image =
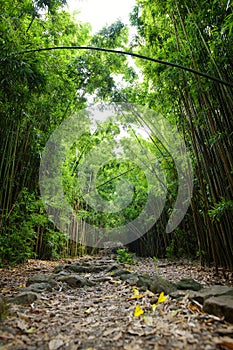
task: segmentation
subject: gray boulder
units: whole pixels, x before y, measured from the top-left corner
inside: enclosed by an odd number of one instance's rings
[[[117,270],[111,274],[113,278],[114,277],[118,277],[124,275],[131,275],[131,272],[125,269],[120,269],[122,270]]]
[[[51,284],[43,282],[41,283],[35,283],[31,284],[27,287],[22,289],[22,292],[26,292],[31,291],[36,293],[40,293],[44,291],[52,291],[52,287]]]
[[[9,298],[8,301],[15,304],[29,305],[33,303],[38,297],[38,294],[30,291],[31,292],[23,292],[19,294],[12,298]]]
[[[197,282],[193,279],[189,278],[187,279],[182,279],[177,283],[176,284],[177,289],[182,290],[191,290],[198,291],[202,289],[204,287],[199,283]]]
[[[93,286],[95,283],[92,281],[88,279],[78,276],[80,275],[73,274],[72,274],[65,276],[61,276],[57,278],[57,280],[63,283],[67,283],[70,287],[77,288],[82,287],[87,285],[88,286]]]
[[[190,293],[190,297],[195,300],[202,304],[203,304],[205,300],[213,296],[216,296],[229,295],[233,296],[233,288],[227,286],[213,285],[212,286],[205,288],[204,288],[197,292]]]
[[[156,294],[157,293],[165,292],[163,293],[168,294],[169,294],[177,290],[177,289],[176,285],[168,280],[164,279],[159,277],[160,278],[153,278],[150,284],[149,289],[152,292]]]
[[[226,286],[214,285],[207,288],[205,288],[197,292],[190,292],[190,299],[196,300],[203,305],[203,310],[208,313],[221,317],[223,316],[227,322],[233,323],[233,288]]]
[[[32,284],[39,283],[48,283],[53,287],[54,287],[58,284],[56,282],[52,277],[52,276],[44,274],[41,274],[37,275],[29,277],[26,283],[26,285],[27,287]]]
[[[231,295],[223,295],[209,298],[204,301],[203,310],[204,311],[210,314],[212,314],[220,317],[224,315],[224,319],[228,322],[233,323],[233,294]]]

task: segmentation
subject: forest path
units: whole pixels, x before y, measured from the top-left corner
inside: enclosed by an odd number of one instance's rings
[[[156,262],[151,258],[136,258],[136,265],[126,265],[120,264],[112,257],[86,256],[78,259],[65,259],[55,262],[35,260],[30,260],[24,265],[0,270],[1,290],[2,297],[8,298],[18,294],[29,282],[35,275],[54,276],[54,268],[56,268],[58,279],[55,286],[39,292],[39,298],[26,305],[10,303],[8,315],[0,325],[0,350],[76,350],[80,349],[91,350],[102,350],[121,349],[125,350],[154,349],[233,349],[233,327],[222,319],[204,313],[199,305],[190,301],[187,294],[178,299],[170,297],[157,299],[162,295],[147,290],[143,291],[121,279],[115,272],[127,269],[132,273],[159,275],[176,282],[183,278],[192,278],[204,285],[213,284],[229,285],[233,282],[214,274],[212,269],[200,267],[197,263],[181,262],[172,263],[166,260]],[[86,271],[78,274],[71,273],[69,267],[75,264],[79,267],[89,267]]]

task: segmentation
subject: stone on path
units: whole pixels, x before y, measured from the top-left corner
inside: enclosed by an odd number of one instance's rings
[[[59,276],[57,280],[63,283],[65,282],[66,283],[71,287],[82,287],[86,285],[89,286],[93,286],[95,283],[92,281],[86,278],[80,277],[79,275],[71,274],[67,276]]]
[[[41,274],[37,275],[29,277],[26,283],[26,285],[27,287],[32,284],[37,283],[48,283],[53,287],[57,285],[56,281],[49,275],[44,274]]]
[[[50,283],[47,283],[44,282],[40,283],[35,283],[31,284],[27,287],[26,288],[22,288],[21,292],[26,292],[31,291],[36,293],[40,293],[44,291],[52,291],[52,287]]]
[[[203,310],[206,312],[214,315],[220,317],[224,316],[224,319],[228,322],[233,323],[233,288],[226,286],[214,285],[203,289],[198,292],[190,293],[190,299],[196,300],[203,305]]]
[[[209,298],[204,301],[203,310],[204,311],[210,314],[212,314],[220,317],[224,316],[225,321],[233,323],[233,294],[231,295],[223,295]]]
[[[150,291],[156,294],[157,293],[165,292],[163,293],[168,294],[169,294],[177,290],[177,289],[176,285],[168,280],[164,279],[159,277],[160,278],[154,278],[151,282],[149,288]]]
[[[176,287],[181,290],[191,290],[198,291],[202,289],[203,287],[202,285],[193,279],[189,278],[185,278],[187,279],[182,279],[178,282],[176,283]]]
[[[37,298],[38,300],[38,294],[33,292],[25,292],[21,293],[12,298],[10,298],[9,297],[8,302],[11,302],[15,304],[29,305],[33,303]]]
[[[190,297],[195,300],[202,304],[203,304],[205,300],[213,296],[230,295],[232,295],[233,297],[233,288],[227,286],[213,285],[212,286],[205,288],[197,292],[190,293]]]

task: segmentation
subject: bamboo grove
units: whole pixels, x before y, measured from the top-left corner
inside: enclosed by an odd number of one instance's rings
[[[146,87],[150,92],[146,102],[152,107],[159,105],[162,111],[166,114],[174,117],[193,153],[196,173],[196,184],[193,199],[191,204],[192,214],[192,219],[198,243],[201,260],[207,262],[214,261],[216,266],[221,265],[232,267],[233,242],[232,227],[232,193],[233,137],[233,92],[232,87],[227,87],[220,84],[206,81],[197,76],[189,76],[180,71],[142,62],[142,66]],[[202,1],[154,1],[138,0],[138,6],[132,16],[132,23],[137,26],[139,34],[137,38],[138,52],[177,63],[184,64],[194,69],[206,72],[219,78],[232,81],[233,56],[232,23],[232,4],[226,1],[214,1],[210,3]]]
[[[149,144],[135,136],[136,148],[143,144],[152,149],[159,158],[169,182],[166,205],[159,219],[149,231],[137,240],[129,244],[129,248],[141,255],[175,258],[189,257],[200,258],[202,264],[233,268],[233,245],[232,224],[233,202],[233,90],[232,86],[233,50],[232,32],[233,6],[229,1],[214,1],[210,4],[203,1],[184,1],[138,0],[130,16],[131,23],[138,31],[133,38],[128,39],[128,28],[119,21],[91,36],[89,24],[79,23],[62,8],[66,1],[39,1],[23,0],[12,6],[1,0],[1,73],[0,124],[1,142],[0,177],[1,181],[0,196],[0,265],[18,262],[34,257],[48,259],[94,251],[80,245],[74,240],[70,240],[51,223],[41,201],[38,185],[38,176],[41,156],[47,140],[54,130],[75,111],[82,110],[88,103],[88,97],[93,96],[94,101],[129,102],[145,106],[167,118],[171,124],[176,125],[190,152],[194,171],[194,190],[190,207],[184,219],[176,230],[168,234],[165,229],[177,192],[176,170],[172,161],[152,137]],[[143,203],[147,187],[143,174],[131,164],[112,162],[100,174],[103,183],[102,194],[109,201],[120,176],[115,176],[117,171],[128,180],[136,182],[136,202]],[[80,195],[68,190],[74,182],[73,172],[77,162],[75,144],[68,157],[69,162],[64,167],[64,180],[69,199],[78,212],[83,212],[90,219],[93,215]],[[108,127],[108,131],[86,136],[78,142],[83,154],[103,140],[110,142],[111,135],[119,135],[118,127]],[[136,63],[142,74],[140,80],[124,55],[104,52],[105,49],[126,51],[157,59],[158,63],[136,58]],[[122,224],[137,214],[133,207],[128,209],[127,216],[96,216],[94,220],[100,225]],[[103,51],[53,50],[48,49],[57,46],[67,47],[74,46],[99,46]],[[215,77],[215,81],[177,68],[181,66]],[[79,229],[85,235],[85,220]],[[159,61],[175,63],[170,65],[159,64]],[[39,47],[49,51],[40,52]],[[124,84],[117,83],[120,77]],[[221,84],[221,80],[230,84]]]

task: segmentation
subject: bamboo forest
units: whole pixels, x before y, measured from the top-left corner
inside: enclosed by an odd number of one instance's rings
[[[129,39],[129,28],[119,20],[91,36],[90,24],[77,21],[63,9],[65,0],[39,1],[22,0],[13,3],[2,1],[1,6],[1,156],[1,186],[0,191],[1,213],[0,253],[1,265],[22,262],[29,258],[51,259],[65,256],[80,255],[93,250],[70,239],[50,221],[41,200],[38,182],[41,154],[49,137],[58,126],[75,111],[80,111],[88,105],[92,95],[92,102],[126,102],[146,107],[166,117],[172,125],[176,126],[190,154],[194,175],[194,187],[190,206],[182,221],[172,233],[166,233],[165,228],[177,193],[177,175],[174,163],[153,139],[143,146],[156,149],[168,183],[166,202],[161,215],[155,224],[142,236],[129,244],[129,249],[142,256],[173,257],[187,256],[200,259],[201,263],[229,268],[233,267],[232,211],[233,207],[232,137],[233,85],[232,79],[233,35],[232,3],[225,1],[214,1],[170,2],[138,0],[130,15],[131,26],[136,28],[136,34]],[[130,181],[137,178],[135,199],[142,207],[146,196],[147,186],[142,171],[126,162],[120,163],[113,160],[102,169],[102,177],[106,184],[101,190],[108,201],[116,183],[110,179],[118,174],[118,180],[124,176]],[[119,129],[111,127],[92,136],[85,135],[78,141],[84,155],[102,139],[106,141],[111,133],[119,133]],[[72,204],[77,212],[86,210],[85,203],[77,192]],[[68,49],[75,46],[94,47],[109,49],[118,49],[118,53],[102,51]],[[120,50],[130,53],[136,53],[135,64],[141,72],[140,76]],[[140,55],[175,64],[176,67],[140,59]],[[71,186],[74,176],[66,163],[66,186]],[[136,215],[135,209],[132,205],[124,214],[128,220]],[[106,213],[99,218],[99,225],[107,224],[110,219]],[[118,215],[112,218],[116,225],[122,225],[124,216]],[[198,72],[208,75],[216,80],[200,76]],[[74,155],[71,151],[69,163],[74,162]],[[181,67],[191,68],[194,72],[188,72]],[[135,146],[144,140],[135,139]],[[39,51],[48,48],[55,48],[48,51]],[[93,215],[88,209],[85,215]],[[54,50],[59,47],[67,49]]]
[[[98,0],[0,0],[0,299],[0,350],[79,350],[98,350],[233,349],[233,72],[233,2],[229,0],[132,0],[126,1]],[[83,19],[81,9],[92,5],[95,20],[102,21],[96,30],[93,23]],[[106,23],[104,10],[109,15],[119,11],[123,15]],[[77,11],[70,10],[69,4],[74,4]]]

